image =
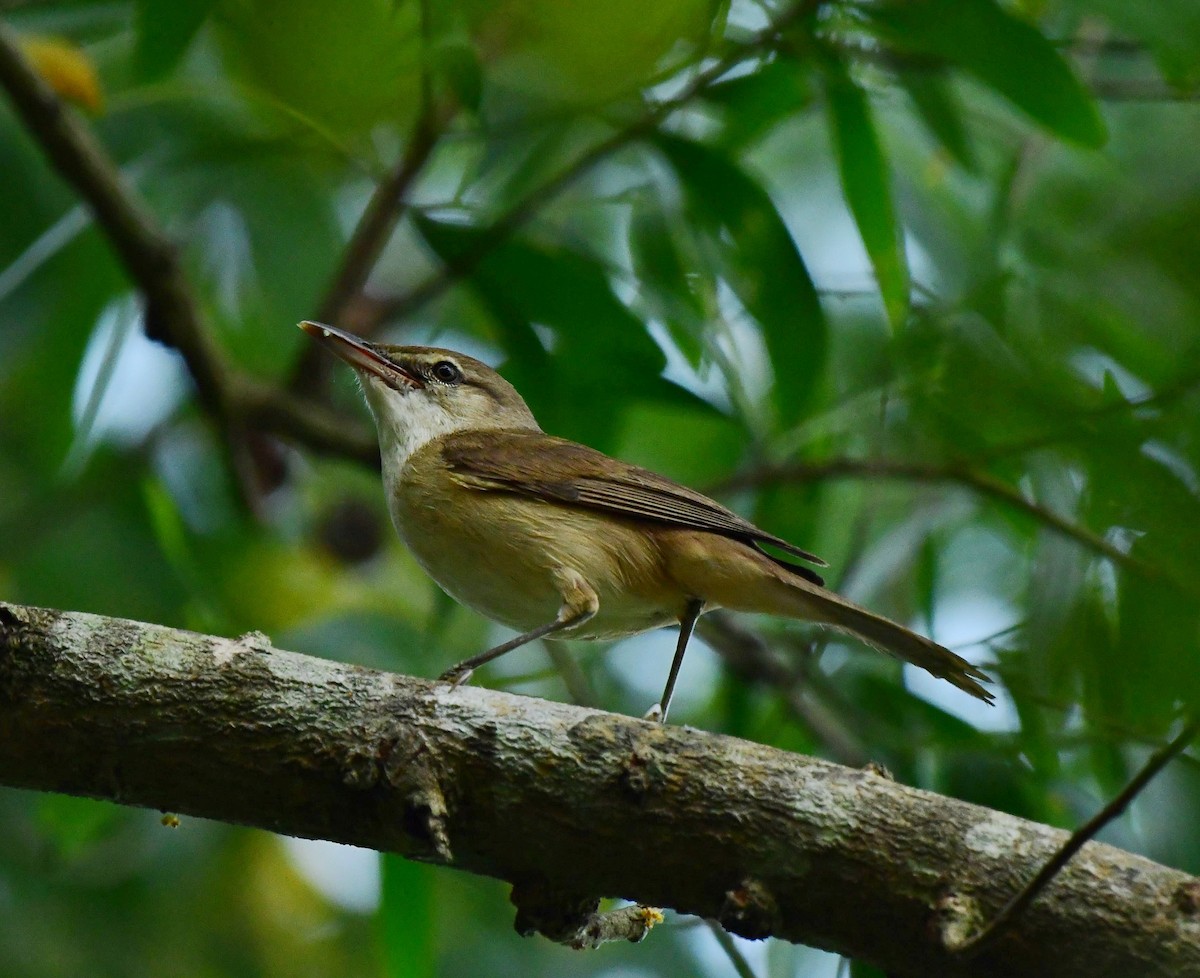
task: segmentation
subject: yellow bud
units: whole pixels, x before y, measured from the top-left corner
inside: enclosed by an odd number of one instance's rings
[[[61,98],[74,103],[94,113],[99,113],[103,106],[103,93],[92,61],[82,48],[67,40],[55,37],[29,35],[20,39],[20,46],[25,56],[39,75]]]

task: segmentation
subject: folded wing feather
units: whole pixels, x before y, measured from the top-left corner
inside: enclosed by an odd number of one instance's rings
[[[719,534],[760,548],[763,543],[819,566],[827,566],[819,557],[759,528],[708,497],[640,467],[613,459],[584,445],[534,431],[460,432],[444,437],[441,453],[448,469],[470,480],[472,486],[522,494],[550,501]],[[824,582],[815,572],[768,555],[771,559],[818,585]]]

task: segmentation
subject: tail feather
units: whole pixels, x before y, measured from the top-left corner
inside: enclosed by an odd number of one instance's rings
[[[950,683],[978,699],[991,703],[995,698],[980,682],[992,682],[989,676],[958,655],[932,641],[819,585],[811,574],[743,545],[734,550],[727,539],[699,532],[676,532],[665,538],[669,572],[686,594],[702,598],[710,607],[724,607],[731,610],[779,615],[821,623],[853,634],[870,645],[913,664]]]
[[[833,627],[849,632],[872,646],[919,667],[939,678],[945,679],[960,689],[990,704],[995,696],[981,685],[979,681],[992,682],[990,677],[963,658],[940,645],[892,621],[827,592],[824,596],[822,620]]]

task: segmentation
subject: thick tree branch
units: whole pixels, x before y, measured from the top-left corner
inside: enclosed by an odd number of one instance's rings
[[[391,851],[513,881],[521,926],[550,930],[551,907],[567,908],[559,931],[589,909],[584,895],[613,895],[715,919],[732,932],[801,941],[871,961],[898,975],[1178,976],[1200,974],[1200,880],[1105,845],[1090,842],[1001,938],[976,959],[964,964],[945,950],[992,916],[1059,846],[1067,833],[893,783],[885,778],[721,736],[475,688],[455,688],[269,649],[261,639],[228,640],[110,618],[0,604],[0,784],[87,795]]]

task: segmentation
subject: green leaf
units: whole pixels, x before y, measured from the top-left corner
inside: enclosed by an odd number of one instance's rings
[[[686,265],[673,230],[661,209],[652,200],[642,200],[641,206],[635,207],[630,221],[629,242],[635,275],[642,288],[643,298],[652,308],[655,316],[663,321],[676,345],[693,368],[699,367],[704,355],[703,336],[708,316],[707,303],[694,287],[690,275],[701,276],[699,271],[692,273]]]
[[[489,309],[508,349],[516,354],[504,370],[548,430],[600,447],[611,444],[617,430],[621,404],[640,399],[685,401],[697,407],[703,402],[660,377],[667,360],[638,317],[615,296],[603,269],[596,261],[564,249],[553,249],[511,238],[482,258],[468,282]],[[444,261],[453,261],[471,251],[482,233],[477,229],[420,218],[415,223],[422,236]],[[545,349],[534,326],[552,330],[553,340]]]
[[[897,78],[907,91],[922,121],[944,150],[965,169],[973,172],[977,171],[978,162],[963,121],[962,115],[945,77],[942,73],[929,70],[901,71]]]
[[[935,614],[936,596],[938,590],[939,566],[939,555],[940,549],[932,535],[923,541],[916,566],[916,596],[926,629],[932,629]]]
[[[774,402],[781,421],[791,425],[804,414],[819,386],[826,362],[827,323],[813,282],[795,242],[766,190],[732,159],[711,147],[676,136],[659,134],[654,142],[672,165],[685,192],[690,211],[713,232],[714,244],[722,260],[724,275],[747,310],[761,326],[775,375]]]
[[[895,216],[890,187],[890,172],[872,119],[866,94],[851,80],[840,62],[829,59],[826,69],[829,116],[843,190],[875,272],[886,312],[893,329],[899,329],[906,319],[909,305],[909,275],[900,232]]]
[[[246,247],[245,259],[233,263],[228,274],[237,284],[233,302],[219,308],[214,318],[215,331],[233,360],[263,377],[276,376],[290,369],[290,352],[303,344],[304,338],[297,330],[281,330],[278,325],[312,315],[332,263],[343,242],[328,187],[320,172],[288,157],[264,154],[260,158],[250,157],[214,163],[192,172],[196,180],[194,192],[218,198],[235,208],[240,221],[213,236],[212,246]]]
[[[215,5],[215,0],[136,0],[136,38],[134,56],[135,71],[138,78],[147,81],[157,80],[175,68],[189,45]]]
[[[1157,580],[1148,580],[1134,573],[1124,572],[1121,576],[1118,597],[1118,625],[1114,663],[1136,663],[1136,668],[1118,668],[1109,682],[1120,689],[1121,719],[1134,724],[1140,729],[1165,733],[1181,702],[1188,711],[1200,710],[1200,671],[1196,649],[1200,626],[1200,615],[1194,602],[1169,585]],[[1150,549],[1139,540],[1135,553]]]
[[[1062,138],[1090,147],[1098,147],[1106,140],[1106,130],[1094,100],[1050,41],[1029,23],[1010,14],[990,0],[906,0],[862,9],[882,30],[884,38],[900,50],[946,60],[968,72]]]
[[[781,56],[752,72],[715,84],[704,91],[704,99],[724,109],[721,144],[739,149],[764,135],[786,118],[793,116],[812,101],[812,87],[804,64],[790,57]]]

